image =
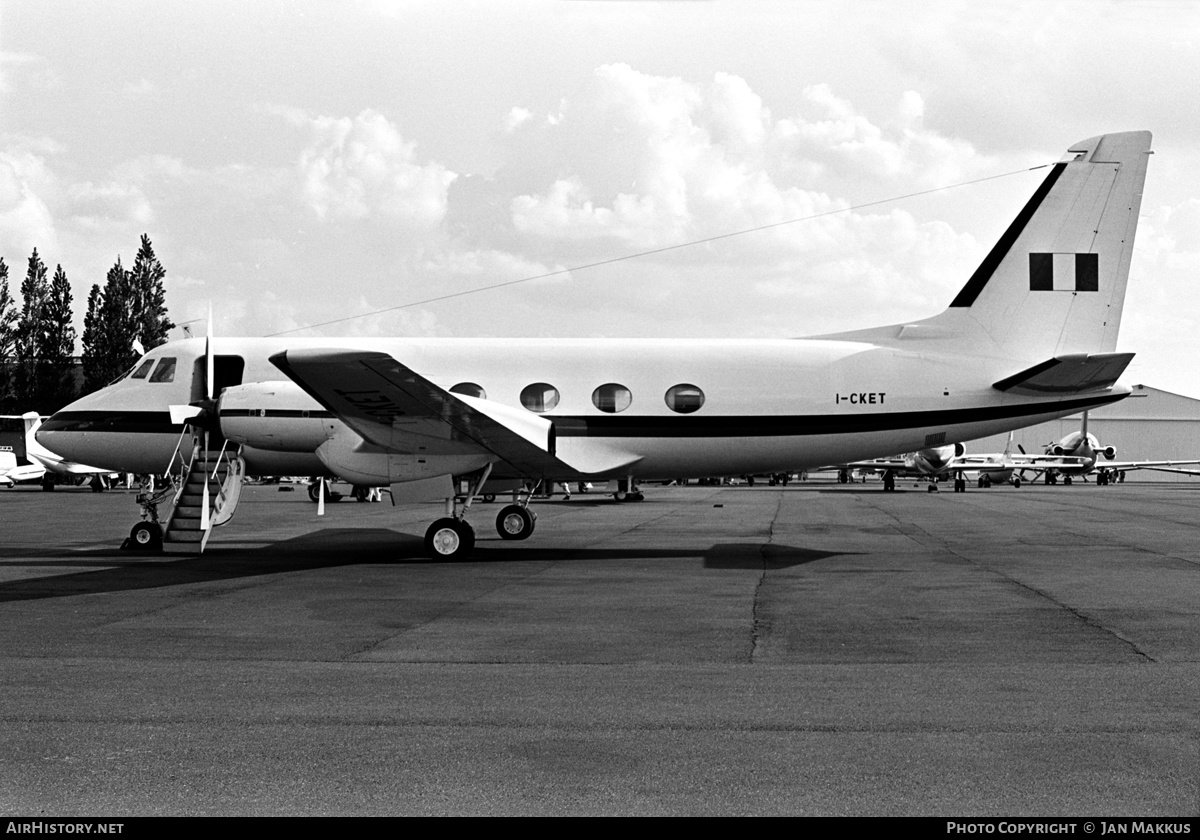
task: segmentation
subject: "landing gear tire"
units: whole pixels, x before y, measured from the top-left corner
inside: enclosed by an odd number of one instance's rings
[[[1018,476],[1014,476],[1012,480],[1012,484],[1014,488],[1018,488],[1021,486],[1022,482],[1021,478]]]
[[[536,522],[536,516],[526,508],[516,504],[507,506],[501,510],[496,520],[497,531],[503,540],[523,540],[528,538],[533,532]]]
[[[954,492],[961,493],[966,492],[966,480],[961,478],[956,478],[954,481]]]
[[[52,475],[48,473],[41,478],[41,487],[44,492],[53,492],[55,488],[55,481]]]
[[[334,492],[328,482],[325,482],[325,497],[327,502],[339,502],[343,497],[342,493]],[[319,482],[312,482],[308,488],[308,495],[311,501],[315,503],[319,503]]]
[[[145,551],[157,551],[162,549],[162,529],[157,523],[149,522],[139,522],[132,527],[128,543],[129,547],[134,550]]]
[[[463,559],[474,549],[475,535],[470,525],[464,521],[446,517],[434,522],[427,531],[424,542],[426,553],[434,560],[453,561]]]

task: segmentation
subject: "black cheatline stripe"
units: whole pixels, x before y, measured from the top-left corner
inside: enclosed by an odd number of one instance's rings
[[[41,425],[38,432],[111,432],[151,434],[160,433],[169,433],[178,435],[183,428],[183,424],[172,424],[170,412],[138,411],[66,411],[56,413]]]
[[[902,429],[958,425],[1001,419],[1010,419],[1064,411],[1072,412],[1120,400],[1124,395],[1106,395],[1099,397],[1042,403],[946,410],[876,413],[857,415],[776,415],[756,417],[736,416],[686,417],[552,417],[557,437],[600,437],[619,438],[642,437],[666,437],[687,438],[718,437],[810,436],[876,432]]]
[[[1006,255],[1066,167],[1067,163],[1057,163],[1053,169],[992,249],[951,303],[949,307],[971,307],[1000,263]]]
[[[1061,412],[1068,413],[1120,400],[1125,395],[1106,395],[1045,403],[1024,403],[1016,405],[944,410],[836,415],[704,416],[695,415],[654,417],[588,416],[546,417],[552,420],[556,437],[630,438],[635,437],[714,438],[784,436],[806,436],[861,433],[936,426],[948,426]],[[40,428],[46,431],[69,431],[178,434],[182,427],[171,424],[169,412],[134,412],[79,411],[57,413]]]

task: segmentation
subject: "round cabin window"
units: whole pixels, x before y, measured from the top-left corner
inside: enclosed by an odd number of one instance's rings
[[[539,413],[550,411],[556,407],[560,398],[558,390],[553,386],[546,383],[535,383],[525,387],[522,391],[520,397],[522,405],[528,410]]]
[[[697,386],[690,384],[680,384],[668,389],[665,395],[666,405],[673,411],[680,413],[692,413],[697,411],[703,406],[705,399],[703,391]]]

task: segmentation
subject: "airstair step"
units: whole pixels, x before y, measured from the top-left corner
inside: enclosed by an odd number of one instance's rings
[[[198,543],[202,540],[203,532],[199,530],[183,530],[172,528],[163,537],[164,542],[189,543]]]

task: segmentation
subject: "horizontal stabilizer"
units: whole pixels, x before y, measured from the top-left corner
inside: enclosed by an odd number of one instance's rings
[[[1034,395],[1080,393],[1110,388],[1122,374],[1132,359],[1134,353],[1108,353],[1090,354],[1081,353],[1058,356],[992,384],[997,390],[1022,395]]]

